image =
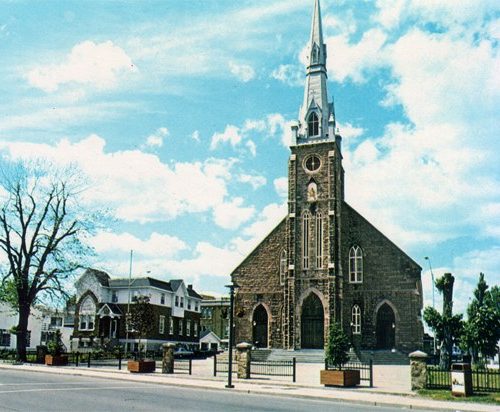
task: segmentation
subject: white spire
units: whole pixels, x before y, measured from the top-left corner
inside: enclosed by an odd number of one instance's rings
[[[334,139],[334,121],[333,104],[329,104],[327,91],[326,46],[323,41],[320,4],[319,0],[315,0],[311,28],[311,33],[309,45],[308,61],[306,69],[306,78],[303,103],[299,115],[299,125],[297,135],[297,143],[316,140]],[[311,116],[317,116],[317,127],[312,128]]]

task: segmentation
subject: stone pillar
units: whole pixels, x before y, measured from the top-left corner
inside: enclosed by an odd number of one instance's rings
[[[173,374],[174,372],[174,352],[175,344],[171,343],[164,343],[163,346],[162,372],[162,373],[167,374]]]
[[[237,374],[238,379],[249,379],[250,377],[251,350],[252,345],[244,342],[236,345],[236,360],[238,365]]]
[[[421,351],[415,351],[409,354],[410,361],[411,379],[411,390],[424,389],[426,384],[427,374],[427,365],[426,361],[429,355]]]

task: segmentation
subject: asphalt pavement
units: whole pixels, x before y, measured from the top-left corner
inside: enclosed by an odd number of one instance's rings
[[[213,390],[201,388],[190,388],[126,381],[88,376],[73,376],[41,372],[37,373],[24,370],[3,370],[0,375],[0,411],[69,411],[73,412],[84,411],[103,411],[110,412],[139,411],[246,411],[337,411],[341,412],[374,411],[373,405],[355,405],[320,399],[303,399],[257,394],[245,394],[240,392]],[[400,408],[377,407],[375,411],[386,412],[401,410]]]

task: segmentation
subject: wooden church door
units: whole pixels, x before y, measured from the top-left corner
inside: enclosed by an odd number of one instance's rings
[[[321,301],[317,295],[312,292],[304,301],[302,306],[301,321],[301,349],[324,349],[324,310]]]

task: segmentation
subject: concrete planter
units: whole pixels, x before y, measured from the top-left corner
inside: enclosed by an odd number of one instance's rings
[[[151,373],[155,371],[156,364],[154,360],[129,360],[127,366],[128,371],[132,373]]]
[[[349,387],[358,385],[360,382],[360,370],[320,370],[320,383],[326,386],[340,386]]]
[[[49,366],[63,366],[68,364],[68,356],[66,355],[45,355],[45,364]]]

